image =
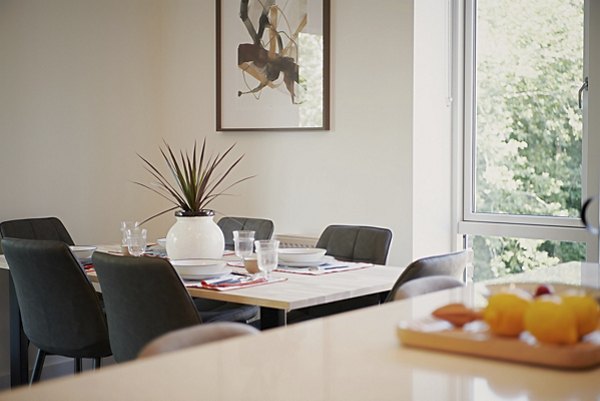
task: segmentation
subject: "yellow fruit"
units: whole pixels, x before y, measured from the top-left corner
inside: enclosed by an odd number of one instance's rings
[[[598,327],[599,310],[600,310],[599,306],[595,299],[584,294],[578,293],[568,293],[561,296],[563,301],[572,311],[575,315],[577,324],[577,329],[579,337],[583,336],[597,329]]]
[[[540,342],[556,344],[576,344],[579,338],[577,327],[577,320],[571,308],[557,296],[545,295],[535,299],[529,306],[526,311],[524,316],[525,328],[528,331]]]
[[[492,333],[503,336],[518,336],[524,329],[524,315],[526,310],[531,302],[531,295],[521,291],[515,290],[509,290],[491,295],[488,300],[488,304],[483,313],[484,320],[489,326]]]

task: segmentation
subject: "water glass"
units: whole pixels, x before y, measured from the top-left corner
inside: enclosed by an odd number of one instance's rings
[[[126,235],[127,247],[130,254],[134,256],[139,256],[143,255],[146,249],[147,241],[147,230],[136,227],[131,229],[126,230]]]
[[[234,246],[235,253],[242,261],[253,253],[253,248],[255,233],[255,231],[247,230],[237,230],[233,232]]]
[[[267,280],[269,280],[271,276],[271,272],[277,267],[278,263],[278,256],[279,240],[259,240],[255,242],[257,254],[257,261],[259,270],[263,272]]]
[[[135,228],[139,226],[139,222],[135,221],[122,221],[120,224],[120,230],[122,235],[122,239],[121,243],[123,251],[127,248],[127,230],[130,230]]]

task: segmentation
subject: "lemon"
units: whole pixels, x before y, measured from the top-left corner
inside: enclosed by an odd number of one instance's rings
[[[531,302],[531,295],[525,292],[517,290],[506,290],[506,291],[494,294],[489,297],[487,305],[483,313],[484,320],[489,326],[492,333],[503,336],[518,336],[524,329],[524,315],[526,310]]]
[[[563,301],[572,311],[575,315],[577,326],[578,335],[581,337],[597,329],[598,325],[599,311],[599,306],[595,299],[584,294],[578,293],[567,293],[561,296]]]
[[[579,338],[577,320],[575,314],[571,308],[560,297],[551,295],[544,295],[537,298],[530,304],[525,313],[524,317],[525,329],[531,333],[538,341],[546,343],[559,344],[576,344]]]

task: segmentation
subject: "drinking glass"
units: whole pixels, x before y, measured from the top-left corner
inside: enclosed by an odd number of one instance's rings
[[[128,250],[127,237],[127,230],[130,230],[135,228],[139,226],[139,222],[135,221],[121,221],[120,226],[120,230],[122,235],[121,244],[121,249],[122,253],[126,254]]]
[[[278,263],[278,256],[279,240],[256,240],[255,243],[257,254],[257,261],[259,270],[265,274],[265,277],[268,281],[271,277],[271,272],[277,267]]]
[[[240,258],[242,262],[253,253],[253,248],[255,233],[255,231],[247,230],[235,230],[233,232],[234,246],[235,254]]]
[[[147,240],[147,230],[137,227],[130,229],[126,230],[127,246],[129,253],[134,256],[140,256],[144,254],[146,248]]]

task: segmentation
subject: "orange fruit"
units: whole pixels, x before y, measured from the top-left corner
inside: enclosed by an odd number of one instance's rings
[[[582,293],[574,293],[573,292],[560,295],[563,301],[572,311],[575,315],[577,323],[577,329],[579,337],[581,337],[597,329],[600,310],[600,307],[595,299]]]
[[[525,329],[531,333],[538,341],[546,343],[559,344],[575,344],[579,339],[577,320],[574,312],[560,297],[552,295],[544,295],[537,298],[530,304],[525,313],[524,318]]]
[[[512,289],[491,295],[488,300],[488,304],[483,313],[483,319],[489,326],[492,333],[497,335],[506,336],[518,336],[524,329],[524,315],[526,310],[531,302],[531,295],[522,290]]]

